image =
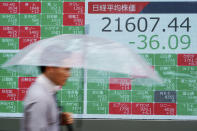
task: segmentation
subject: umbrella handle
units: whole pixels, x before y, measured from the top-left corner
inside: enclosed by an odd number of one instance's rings
[[[69,131],[74,131],[73,126],[72,124],[68,124],[66,125],[68,130]]]

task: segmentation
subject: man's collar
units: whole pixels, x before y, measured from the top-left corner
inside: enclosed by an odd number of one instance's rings
[[[46,89],[48,89],[46,90],[50,92],[49,93],[55,94],[57,91],[61,89],[60,86],[55,85],[50,79],[48,79],[46,75],[42,74],[38,77],[38,82],[44,85],[43,87]]]

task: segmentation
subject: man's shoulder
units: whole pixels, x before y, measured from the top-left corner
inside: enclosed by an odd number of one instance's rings
[[[48,99],[47,95],[48,95],[46,91],[41,87],[43,86],[38,83],[35,83],[28,89],[27,94],[25,98],[25,102],[29,101],[27,102],[31,101],[32,103],[36,102],[40,101],[39,102],[43,101],[47,101],[47,97]]]

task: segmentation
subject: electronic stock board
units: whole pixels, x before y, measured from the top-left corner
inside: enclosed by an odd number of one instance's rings
[[[197,44],[197,30],[196,26],[197,18],[197,1],[187,1],[179,0],[168,1],[152,0],[148,1],[140,0],[128,0],[126,1],[120,0],[42,0],[0,0],[0,64],[2,64],[11,57],[29,44],[39,40],[62,34],[85,34],[102,37],[123,43],[128,45],[145,59],[160,75],[163,78],[164,84],[148,85],[139,80],[141,84],[136,84],[136,81],[129,79],[129,76],[107,72],[75,69],[72,70],[72,76],[67,83],[58,94],[58,98],[65,111],[73,112],[75,118],[110,118],[133,119],[197,119]],[[37,71],[32,75],[26,75],[19,73],[0,69],[0,116],[5,117],[22,117],[23,107],[23,101],[26,91],[35,80],[38,75]],[[112,84],[114,80],[117,84]]]

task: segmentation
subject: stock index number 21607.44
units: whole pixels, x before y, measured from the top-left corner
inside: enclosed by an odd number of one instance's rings
[[[190,30],[191,26],[189,17],[183,18],[185,19],[180,19],[176,17],[175,17],[168,21],[164,20],[162,20],[162,26],[158,26],[161,21],[161,18],[159,17],[150,17],[148,18],[144,17],[134,18],[136,17],[131,17],[124,19],[119,17],[117,18],[103,17],[102,20],[106,23],[102,24],[104,25],[101,30],[103,32],[124,32],[122,31],[132,32],[136,31],[143,32],[149,31],[153,32],[159,28],[160,29],[164,32],[168,29],[169,30],[173,32],[176,32],[180,30],[183,31],[184,28],[188,33]],[[167,24],[163,24],[163,23],[165,23]],[[113,27],[112,25],[113,23]]]

